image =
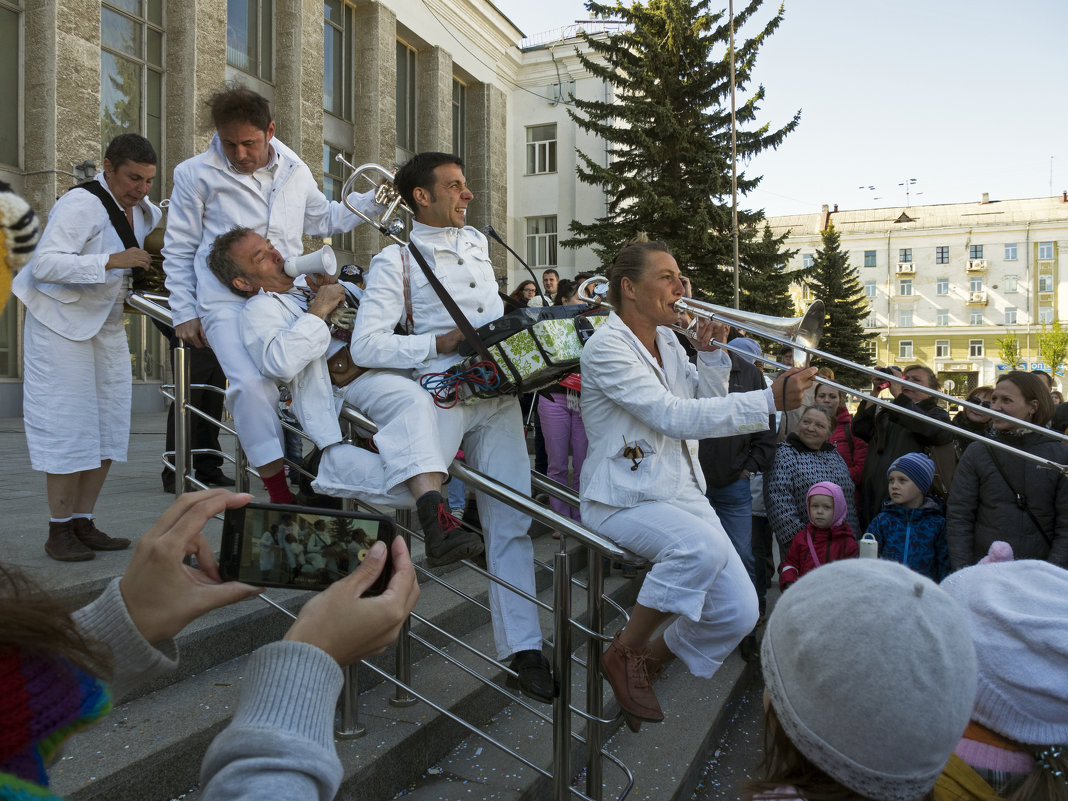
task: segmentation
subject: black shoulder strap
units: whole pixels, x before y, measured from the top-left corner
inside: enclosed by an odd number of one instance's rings
[[[84,189],[97,197],[105,208],[112,224],[123,244],[127,248],[139,248],[134,232],[125,214],[107,190],[95,179],[75,186],[74,188]]]
[[[1026,512],[1032,523],[1041,534],[1046,541],[1048,546],[1052,546],[1053,540],[1052,536],[1048,535],[1034,515],[1029,505],[1026,495],[1017,489],[1009,478],[1007,473],[997,456],[996,449],[991,448],[989,444],[984,444],[996,468],[1014,496],[1015,502],[1018,508]]]
[[[468,320],[434,274],[422,254],[413,242],[409,242],[408,247],[431,285],[434,289],[446,310],[450,313],[464,337],[481,359],[491,364],[496,364],[484,343]]]

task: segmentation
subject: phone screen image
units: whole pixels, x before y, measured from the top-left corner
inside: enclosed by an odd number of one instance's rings
[[[394,535],[393,522],[385,517],[358,513],[265,504],[250,504],[243,508],[228,510],[225,515],[219,568],[224,578],[258,586],[281,587],[296,589],[321,590],[355,570],[375,542],[381,539],[389,545]],[[390,570],[388,561],[378,581],[365,595],[379,594],[388,583]]]

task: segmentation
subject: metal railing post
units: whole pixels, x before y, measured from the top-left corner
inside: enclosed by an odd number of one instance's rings
[[[359,662],[347,666],[344,670],[344,682],[341,693],[341,718],[339,726],[335,730],[335,736],[339,739],[355,739],[366,735],[366,729],[358,725],[358,676]]]
[[[234,492],[249,492],[250,484],[248,469],[248,461],[238,438],[235,437],[235,485]]]
[[[590,636],[587,649],[586,708],[591,718],[588,722],[586,744],[586,795],[595,801],[601,801],[603,794],[603,784],[601,754],[603,733],[599,719],[603,719],[604,711],[602,678],[600,672],[602,653],[601,642]],[[604,624],[603,590],[604,580],[604,561],[601,554],[594,548],[587,548],[587,594],[588,626],[591,631],[602,633]]]
[[[570,794],[571,773],[570,758],[571,734],[571,716],[570,712],[571,692],[571,575],[570,554],[564,550],[554,553],[553,656],[553,673],[557,689],[553,703],[553,757],[552,780],[554,801],[568,801]]]
[[[187,350],[183,342],[179,341],[174,353],[174,398],[173,402],[175,434],[175,452],[174,456],[175,476],[175,492],[177,498],[187,489],[186,478],[191,470],[190,415],[188,408],[190,389],[190,370]]]
[[[411,670],[412,666],[410,630],[411,626],[411,617],[404,621],[397,639],[395,649],[395,674],[397,679],[405,685],[411,686]],[[412,515],[410,510],[403,509],[396,512],[396,519],[399,529],[398,536],[402,536],[410,552],[411,540],[410,532]],[[388,700],[392,706],[404,707],[414,705],[418,700],[399,684],[395,688],[395,696]]]

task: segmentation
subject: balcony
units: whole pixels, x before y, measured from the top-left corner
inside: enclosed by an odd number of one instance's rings
[[[901,262],[897,264],[896,271],[897,275],[906,274],[915,274],[915,265],[912,263]]]
[[[981,272],[987,270],[987,259],[973,259],[968,261],[967,266],[967,272]]]
[[[988,302],[987,291],[970,291],[967,293],[966,304],[970,306],[985,306]]]

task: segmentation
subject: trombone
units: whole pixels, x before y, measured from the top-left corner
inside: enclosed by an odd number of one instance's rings
[[[351,171],[342,188],[342,202],[351,212],[372,225],[382,234],[403,247],[409,244],[399,236],[404,230],[403,220],[393,216],[403,211],[412,214],[393,183],[394,173],[381,165],[374,163],[368,163],[355,167],[340,153],[334,159],[348,167]],[[375,187],[374,201],[385,208],[378,217],[371,216],[358,209],[348,200],[353,191],[353,184],[361,176]],[[371,177],[377,175],[378,181]]]
[[[676,312],[690,314],[695,318],[689,326],[669,326],[692,339],[696,339],[696,317],[726,323],[774,342],[793,348],[795,366],[806,366],[811,355],[876,378],[887,378],[886,374],[815,348],[821,336],[825,311],[822,300],[815,300],[799,318],[781,318],[738,310],[690,298],[681,298],[673,305]],[[932,418],[884,399],[864,393],[835,381],[821,377],[818,382],[888,409],[898,414],[945,429],[1034,462],[1068,476],[1068,466],[1014,447],[994,438],[989,438]],[[895,383],[956,404],[1067,443],[1068,437],[1051,430],[960,399],[904,379],[895,377]],[[605,301],[609,279],[595,275],[583,282],[578,289],[579,299],[592,305],[614,309]],[[747,356],[751,355],[725,343],[717,343],[722,349]],[[763,356],[762,361],[782,371],[789,367]]]

